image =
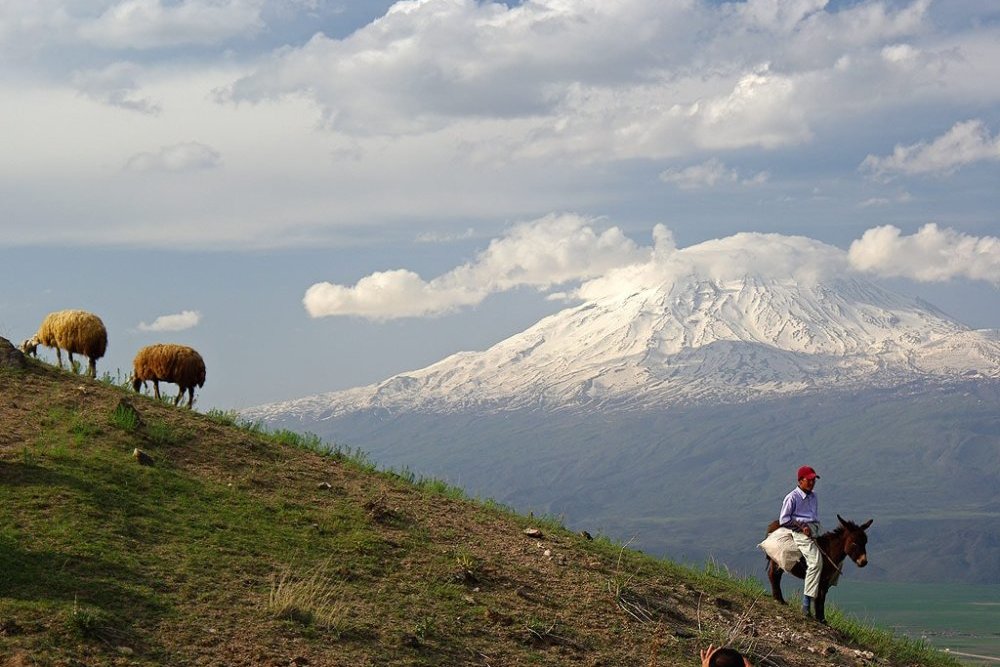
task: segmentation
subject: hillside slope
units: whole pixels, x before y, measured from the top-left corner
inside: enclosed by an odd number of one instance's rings
[[[711,641],[732,643],[751,653],[757,665],[953,664],[948,658],[895,645],[857,646],[838,629],[815,624],[723,575],[686,570],[598,539],[590,541],[547,522],[539,523],[491,505],[466,500],[444,485],[373,471],[362,458],[320,454],[292,434],[267,435],[234,426],[229,416],[192,413],[34,362],[23,369],[0,368],[0,664],[13,665],[695,665],[697,650]],[[131,454],[139,446],[153,458],[152,466],[140,465]],[[290,597],[284,608],[277,603],[297,584],[311,584]],[[541,527],[542,536],[525,535],[528,527]],[[870,647],[886,658],[862,653]]]

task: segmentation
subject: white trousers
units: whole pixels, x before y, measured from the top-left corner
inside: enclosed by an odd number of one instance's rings
[[[815,541],[801,532],[792,532],[793,538],[796,545],[805,559],[807,567],[804,583],[804,595],[814,598],[818,596],[821,569],[822,569],[821,551]]]

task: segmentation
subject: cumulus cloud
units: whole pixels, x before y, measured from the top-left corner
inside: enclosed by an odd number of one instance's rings
[[[544,291],[560,286],[546,296],[552,300],[593,300],[624,295],[691,277],[723,283],[752,278],[813,284],[836,279],[855,271],[922,280],[944,280],[958,275],[1000,284],[1000,239],[990,237],[976,238],[928,224],[912,237],[902,237],[899,229],[889,226],[870,229],[846,250],[803,236],[747,232],[679,248],[670,229],[663,225],[654,226],[652,247],[642,247],[625,237],[616,226],[598,233],[594,221],[574,215],[550,216],[517,226],[493,242],[473,260],[429,281],[406,269],[375,272],[348,286],[317,282],[308,289],[302,302],[312,317],[351,315],[377,320],[438,315],[478,304],[490,294],[525,286]]]
[[[354,315],[376,320],[437,315],[479,303],[490,294],[524,286],[544,290],[561,285],[569,288],[548,294],[549,299],[593,299],[652,286],[682,275],[695,274],[723,282],[753,275],[811,282],[847,270],[845,252],[805,237],[747,233],[679,249],[669,228],[659,224],[653,230],[653,247],[642,247],[625,237],[616,226],[598,233],[594,221],[572,215],[550,216],[514,227],[508,234],[491,242],[474,260],[429,281],[406,269],[376,272],[349,286],[324,282],[311,285],[302,301],[311,316]]]
[[[470,0],[430,0],[396,3],[385,16],[341,40],[318,34],[302,47],[283,49],[227,91],[234,100],[266,100],[299,93],[316,100],[330,126],[343,133],[364,136],[431,132],[463,123],[501,122],[524,155],[570,153],[578,156],[655,157],[678,155],[691,148],[779,147],[811,139],[810,114],[823,111],[832,100],[866,99],[848,74],[834,67],[845,50],[878,49],[922,28],[928,2],[921,0],[891,10],[876,2],[832,11],[823,0],[735,3],[626,1],[613,3],[542,0],[514,5]]]
[[[201,313],[198,311],[186,310],[179,313],[159,316],[151,323],[141,322],[137,327],[139,331],[148,332],[173,332],[185,330],[192,328],[198,325],[201,319]]]
[[[806,237],[747,232],[678,249],[669,228],[658,224],[653,231],[654,243],[653,252],[646,261],[620,267],[598,277],[585,281],[569,295],[586,300],[619,297],[636,291],[671,283],[681,278],[693,277],[723,283],[739,281],[749,276],[765,280],[794,281],[805,284],[821,282],[844,274],[848,269],[844,250]]]
[[[435,315],[478,304],[490,294],[524,286],[542,290],[558,285],[598,275],[614,267],[636,262],[647,254],[615,227],[602,231],[595,230],[595,221],[573,215],[552,215],[515,226],[505,236],[495,239],[472,261],[428,281],[411,271],[403,269],[377,272],[362,278],[353,287],[323,282],[312,285],[306,292],[303,302],[310,316],[354,315],[373,319],[387,319]]]
[[[749,177],[741,177],[738,170],[728,167],[717,159],[713,158],[701,164],[680,169],[672,168],[663,171],[659,176],[660,180],[674,185],[681,189],[693,189],[708,188],[727,183],[731,184],[758,185],[765,183],[770,175],[766,172],[759,172]]]
[[[745,0],[672,0],[570,1],[426,0],[397,2],[381,17],[381,4],[296,0],[12,0],[0,3],[0,142],[20,158],[4,170],[9,243],[35,242],[173,244],[274,247],[338,242],[347,227],[396,225],[411,220],[471,220],[524,220],[564,206],[604,213],[631,207],[662,170],[670,187],[730,187],[764,181],[766,174],[735,173],[740,165],[772,162],[775,174],[791,163],[797,171],[823,167],[823,178],[837,179],[845,206],[882,193],[842,191],[855,185],[834,172],[842,163],[824,158],[834,145],[838,155],[873,152],[856,146],[901,112],[915,128],[950,109],[991,109],[1000,101],[1000,87],[982,84],[1000,77],[1000,27],[976,2],[945,10],[924,0]],[[135,197],[136,178],[102,166],[126,164],[129,171],[205,169],[197,179],[145,179],[143,197]],[[782,217],[807,201],[798,193],[793,206],[776,207],[787,189],[747,213],[767,216],[769,229],[796,224]],[[37,197],[55,178],[60,179],[59,199]],[[691,165],[711,154],[721,161],[714,165]],[[204,143],[183,149],[176,142],[190,139]],[[931,138],[946,127],[913,136]],[[108,105],[135,111],[129,118]]]
[[[202,45],[215,44],[237,36],[252,35],[263,29],[264,25],[260,15],[264,0],[186,0],[176,3],[159,0],[123,0],[107,8],[97,19],[83,23],[78,30],[81,37],[100,46],[124,49],[151,49],[191,44]]]
[[[1000,135],[992,136],[982,120],[974,119],[957,123],[945,134],[929,142],[920,142],[907,146],[897,145],[891,155],[882,157],[869,154],[862,163],[860,169],[879,179],[888,179],[896,175],[951,174],[961,167],[975,162],[1000,160]]]
[[[210,147],[197,142],[188,142],[164,147],[154,153],[146,152],[137,154],[128,159],[125,166],[125,170],[143,172],[161,171],[168,172],[181,172],[216,168],[221,165],[221,157],[219,153]]]
[[[848,252],[850,264],[854,269],[888,277],[903,277],[924,282],[944,281],[958,277],[988,281],[1000,287],[1000,238],[987,236],[979,237],[964,234],[949,228],[941,228],[932,223],[923,226],[914,235],[906,236],[895,226],[887,225],[870,229],[859,239],[853,242]]]

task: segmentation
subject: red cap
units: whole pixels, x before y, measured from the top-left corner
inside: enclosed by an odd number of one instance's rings
[[[803,466],[798,469],[797,479],[801,479],[805,478],[810,479],[816,479],[820,478],[820,477],[811,466]]]

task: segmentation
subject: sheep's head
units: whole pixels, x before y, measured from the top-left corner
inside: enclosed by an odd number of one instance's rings
[[[133,388],[135,392],[139,392],[141,387],[145,385],[145,382],[133,374],[130,379]]]
[[[37,348],[39,344],[37,336],[26,340],[20,345],[21,352],[26,355],[37,356]]]

